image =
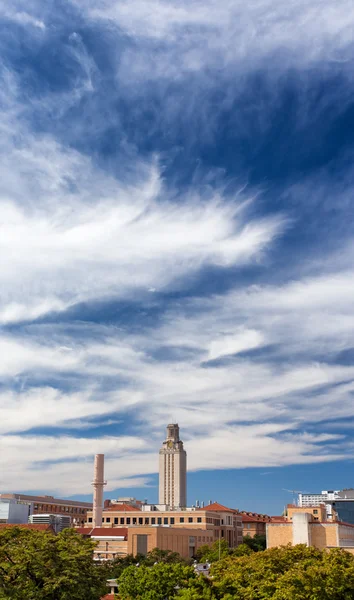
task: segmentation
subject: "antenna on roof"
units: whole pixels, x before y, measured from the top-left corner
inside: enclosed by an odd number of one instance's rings
[[[287,492],[292,494],[293,496],[293,504],[295,505],[297,504],[295,494],[301,494],[305,492],[301,490],[291,490],[283,488],[282,487],[283,491],[287,491]]]

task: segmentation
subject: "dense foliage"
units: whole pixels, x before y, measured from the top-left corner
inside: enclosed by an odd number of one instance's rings
[[[128,555],[124,557],[118,557],[112,561],[107,566],[110,578],[119,578],[120,576],[127,567],[137,565],[151,567],[157,563],[172,564],[176,564],[191,565],[193,561],[184,559],[176,552],[155,548],[146,555]]]
[[[252,537],[248,535],[243,537],[243,543],[248,545],[252,550],[256,552],[258,551],[262,551],[266,549],[266,535],[261,535],[257,534]]]
[[[106,581],[106,569],[94,564],[92,557],[94,542],[79,535],[73,530],[67,529],[57,535],[51,533],[15,527],[0,530],[0,600],[97,600],[107,592]]]
[[[195,574],[193,568],[179,564],[160,563],[149,568],[145,564],[141,567],[131,566],[123,572],[119,580],[119,592],[122,600],[163,600],[173,598],[181,600],[354,600],[354,557],[345,550],[339,549],[324,551],[302,546],[276,548],[264,551],[254,552],[245,543],[239,557],[236,552],[212,563],[210,579]],[[226,547],[224,543],[220,551],[226,553]]]
[[[19,528],[11,528],[0,531],[0,600],[98,600],[107,592],[106,581],[108,577],[118,578],[120,600],[163,600],[167,599],[186,600],[354,600],[354,556],[348,552],[337,548],[326,552],[300,545],[293,547],[284,547],[254,552],[247,542],[231,551],[223,540],[198,551],[201,559],[207,554],[212,563],[209,578],[196,573],[193,567],[176,553],[155,549],[146,556],[135,557],[129,556],[104,565],[96,565],[92,559],[94,544],[91,540],[82,538],[74,530],[66,530],[58,535]]]

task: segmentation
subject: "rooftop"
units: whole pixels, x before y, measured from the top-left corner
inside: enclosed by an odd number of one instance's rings
[[[109,511],[113,511],[132,512],[141,512],[141,510],[139,507],[133,506],[129,504],[111,504],[106,509],[105,507],[104,512]]]
[[[112,527],[108,528],[100,527],[93,528],[87,527],[80,527],[75,529],[79,534],[84,535],[88,535],[94,537],[122,537],[126,538],[128,534],[128,528],[122,528]]]
[[[4,523],[0,524],[0,529],[15,528],[17,527],[23,529],[41,531],[52,531],[53,533],[53,527],[49,524],[17,524]]]
[[[217,502],[208,505],[202,508],[198,508],[198,510],[203,510],[221,512],[230,512],[235,513],[239,512],[237,510],[226,507]]]
[[[270,517],[266,515],[252,514],[254,515],[246,514],[241,514],[242,520],[244,522],[259,522],[263,523],[271,521],[271,517]]]
[[[92,508],[92,502],[85,502],[78,500],[73,500],[59,499],[52,496],[45,495],[41,496],[34,496],[25,494],[17,493],[0,493],[0,498],[11,498],[23,500],[27,500],[31,502],[51,504],[58,504],[72,506],[78,506],[84,508]]]

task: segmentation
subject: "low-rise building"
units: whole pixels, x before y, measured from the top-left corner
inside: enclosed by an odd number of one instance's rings
[[[86,515],[89,510],[92,510],[92,502],[85,502],[78,500],[68,500],[55,498],[52,496],[47,495],[43,496],[35,496],[18,493],[4,493],[0,495],[0,499],[9,499],[16,500],[22,503],[27,503],[33,505],[32,514],[49,514],[70,516],[73,524],[82,525],[86,522]]]
[[[224,506],[216,502],[202,508],[193,507],[177,510],[170,510],[158,505],[146,505],[116,504],[112,504],[103,510],[102,528],[157,527],[166,527],[177,529],[203,530],[208,532],[201,537],[210,537],[210,543],[219,539],[225,539],[231,549],[242,543],[243,536],[242,517],[238,511]],[[92,526],[93,518],[92,511],[88,511],[86,527]]]
[[[10,499],[0,498],[0,523],[5,524],[7,523],[12,524],[24,524],[28,522],[28,517],[32,514],[33,510],[33,504],[29,502],[23,502],[19,500],[15,499]]]
[[[57,534],[64,529],[71,527],[71,520],[70,516],[64,515],[40,514],[36,514],[29,517],[28,522],[34,524],[41,524],[50,525]]]
[[[98,543],[94,551],[94,558],[99,561],[110,560],[130,554],[135,555],[140,554],[145,555],[155,548],[179,553],[182,557],[187,558],[195,556],[197,549],[201,546],[213,542],[213,534],[204,529],[195,529],[159,526],[154,527],[150,526],[139,526],[122,528],[117,527],[87,528],[77,528],[77,532],[92,539]]]
[[[322,505],[306,507],[297,507],[289,504],[287,511],[287,516],[279,520],[272,518],[271,522],[266,524],[267,546],[269,548],[287,545],[303,544],[321,549],[337,547],[344,548],[354,553],[354,525],[339,521],[327,520],[326,507]]]
[[[241,512],[242,521],[243,529],[243,536],[248,536],[253,537],[256,535],[266,535],[266,524],[271,521],[271,517],[267,515],[242,511]]]

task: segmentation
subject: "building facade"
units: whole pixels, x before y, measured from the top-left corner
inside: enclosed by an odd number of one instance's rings
[[[196,529],[204,530],[210,539],[207,543],[211,543],[219,539],[226,539],[230,548],[237,547],[243,541],[242,522],[242,516],[236,510],[228,508],[218,503],[214,503],[202,508],[193,507],[182,510],[165,510],[158,505],[143,505],[139,507],[126,504],[112,504],[103,511],[102,528],[150,527],[154,528],[158,527],[180,529]],[[86,527],[93,527],[93,516],[91,510],[87,514]]]
[[[287,517],[280,521],[274,519],[266,525],[267,531],[267,548],[278,547],[278,546],[302,544],[315,547],[322,550],[337,547],[343,548],[354,553],[354,525],[338,521],[327,521],[326,506],[322,504],[317,506],[307,507],[302,507],[288,506]]]
[[[184,508],[187,504],[187,463],[186,452],[183,447],[183,443],[180,439],[179,434],[179,428],[178,424],[169,424],[167,427],[167,433],[166,438],[159,452],[159,504],[164,505],[170,508]]]
[[[14,493],[5,493],[0,495],[0,499],[13,499],[25,504],[33,504],[33,514],[42,514],[44,513],[57,515],[58,514],[70,516],[73,524],[76,525],[83,525],[86,520],[86,515],[88,510],[92,510],[92,503],[75,500],[58,499],[51,496],[36,496]]]
[[[28,502],[22,502],[18,500],[14,499],[8,499],[2,498],[0,501],[0,524],[24,524],[28,523],[28,517],[32,514],[33,510],[33,504]]]
[[[335,500],[339,493],[339,491],[330,490],[326,491],[322,491],[321,493],[299,493],[298,498],[298,506],[301,507],[311,506],[315,506],[321,503],[324,503]]]
[[[243,527],[243,535],[253,537],[256,535],[266,535],[266,524],[271,521],[271,517],[267,515],[242,511],[241,512],[242,521]]]
[[[145,555],[155,548],[179,553],[184,558],[190,558],[195,556],[197,549],[202,545],[208,544],[212,543],[213,536],[212,532],[204,529],[195,529],[159,526],[153,527],[142,527],[112,528],[77,528],[78,533],[88,537],[97,542],[97,545],[94,551],[94,559],[98,561],[103,561],[125,556],[131,553],[134,557],[139,554]]]
[[[66,515],[40,514],[30,515],[28,522],[31,524],[42,524],[51,526],[55,533],[58,533],[64,529],[69,528],[72,526],[71,517]]]
[[[354,489],[350,488],[339,491],[324,491],[320,494],[299,494],[298,499],[298,507],[305,507],[316,506],[317,504],[324,503],[326,507],[328,520],[332,520],[334,519],[354,524]]]

